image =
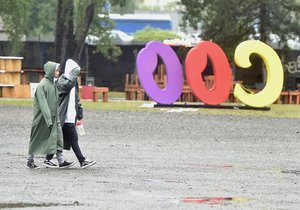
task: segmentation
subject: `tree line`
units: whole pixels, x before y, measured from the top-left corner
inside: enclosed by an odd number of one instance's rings
[[[10,42],[9,52],[12,54],[17,54],[22,44],[21,39],[23,35],[30,37],[38,37],[42,36],[55,37],[55,50],[54,57],[55,61],[63,63],[69,58],[79,61],[83,53],[84,46],[87,35],[93,35],[99,38],[97,41],[97,50],[102,52],[107,58],[112,58],[120,53],[120,49],[113,45],[109,32],[113,29],[114,25],[112,21],[108,18],[109,7],[115,7],[120,10],[128,5],[132,0],[103,0],[25,0],[0,0],[0,17],[5,29],[9,36]]]
[[[250,38],[260,40],[264,42],[270,41],[270,35],[273,34],[278,38],[278,42],[281,47],[286,48],[288,39],[300,38],[300,1],[292,0],[206,0],[180,0],[181,12],[183,16],[182,26],[187,29],[188,27],[201,31],[200,37],[205,40],[212,40],[222,47],[229,56],[232,57],[235,47],[241,42]]]
[[[141,1],[127,0],[25,0],[0,0],[0,16],[5,29],[9,35],[10,41],[10,52],[15,55],[22,46],[20,40],[24,34],[28,37],[41,36],[55,36],[55,52],[54,59],[58,62],[64,62],[68,57],[78,61],[83,53],[84,45],[87,35],[93,35],[98,38],[97,50],[102,52],[104,56],[112,58],[120,54],[120,49],[114,45],[110,36],[110,32],[114,26],[113,22],[109,18],[109,11],[121,13],[133,13],[136,6],[141,6]],[[279,44],[283,47],[287,47],[287,40],[291,38],[295,38],[300,36],[300,5],[299,0],[185,0],[179,0],[178,5],[179,11],[182,15],[182,28],[188,31],[191,28],[201,31],[200,37],[205,40],[212,40],[222,47],[229,56],[232,56],[235,47],[242,41],[253,38],[266,42],[270,40],[270,34],[275,34],[278,39]],[[155,33],[147,28],[146,33]]]

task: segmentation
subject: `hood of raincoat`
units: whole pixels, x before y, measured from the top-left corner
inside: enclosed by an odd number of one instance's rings
[[[68,78],[69,78],[70,74],[73,69],[78,68],[80,69],[79,65],[73,60],[72,59],[68,59],[66,62],[64,75]]]
[[[49,62],[45,63],[44,68],[45,74],[45,78],[47,78],[51,80],[55,79],[54,78],[54,74],[55,70],[59,67],[59,64],[51,61],[47,61]]]

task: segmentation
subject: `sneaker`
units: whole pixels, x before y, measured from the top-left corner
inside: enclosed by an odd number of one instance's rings
[[[61,164],[59,164],[59,168],[61,169],[65,168],[69,168],[73,166],[75,163],[76,162],[69,162],[65,161]]]
[[[27,167],[30,169],[38,169],[39,167],[38,166],[33,163],[35,162],[29,161],[27,163]]]
[[[45,159],[44,163],[43,163],[45,167],[50,168],[56,168],[59,166],[55,164],[49,160]]]
[[[93,165],[96,164],[96,161],[90,161],[86,160],[81,163],[80,164],[81,168],[84,169]]]

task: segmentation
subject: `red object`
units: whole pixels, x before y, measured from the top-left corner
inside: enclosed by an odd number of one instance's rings
[[[94,86],[82,86],[82,99],[93,99],[93,90]]]
[[[183,199],[183,202],[195,203],[204,204],[202,203],[213,204],[226,204],[226,202],[234,200],[234,198],[228,197],[187,197]]]
[[[97,102],[98,100],[98,94],[96,93],[102,93],[103,98],[103,102],[108,102],[108,98],[109,88],[107,87],[94,87],[93,90],[93,102]]]
[[[201,42],[195,47],[188,52],[186,59],[186,75],[188,83],[191,87],[192,91],[196,96],[198,98],[206,104],[212,105],[216,105],[220,104],[225,101],[228,97],[230,92],[231,78],[231,72],[229,63],[225,54],[223,50],[219,46],[212,42],[208,41]],[[205,70],[207,63],[208,58],[212,64],[214,75],[215,76],[214,83],[211,89],[207,88],[202,78],[201,73]]]

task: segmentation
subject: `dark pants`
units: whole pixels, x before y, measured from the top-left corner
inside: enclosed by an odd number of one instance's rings
[[[85,161],[85,157],[82,155],[78,142],[78,137],[75,124],[73,123],[65,123],[62,129],[63,133],[64,144],[66,143],[70,145],[80,163],[81,163]],[[54,155],[52,154],[51,156],[50,154],[46,156],[47,161],[52,159]]]

